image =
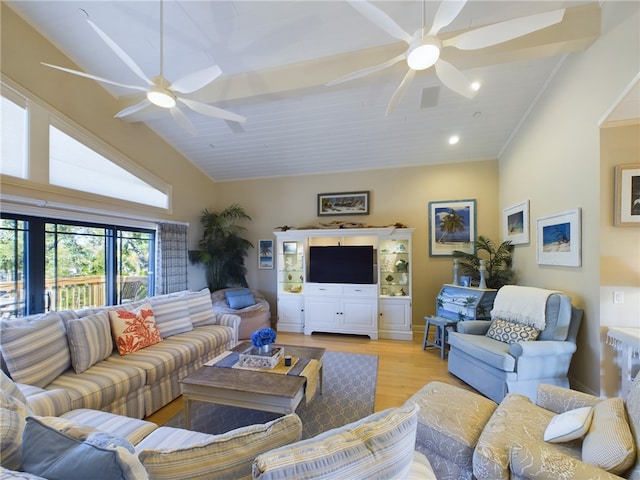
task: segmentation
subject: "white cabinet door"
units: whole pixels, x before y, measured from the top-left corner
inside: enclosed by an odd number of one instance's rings
[[[303,333],[304,327],[304,298],[300,295],[281,295],[278,297],[277,308],[277,315],[278,319],[277,324],[277,330],[280,331],[298,333]]]
[[[412,340],[411,315],[411,306],[410,299],[399,299],[385,298],[380,301],[380,311],[379,332],[381,338],[404,340]]]
[[[339,301],[337,297],[311,297],[307,295],[305,298],[305,319],[304,334],[310,334],[314,331],[321,332],[334,332],[339,331],[338,321]]]
[[[368,331],[376,329],[376,320],[375,303],[367,299],[343,299],[340,318],[345,331],[358,333],[364,330]]]

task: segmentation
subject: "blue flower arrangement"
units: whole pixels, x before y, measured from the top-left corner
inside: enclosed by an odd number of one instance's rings
[[[276,332],[271,328],[265,328],[256,331],[252,333],[251,338],[252,345],[257,348],[267,345],[272,344],[276,339]]]

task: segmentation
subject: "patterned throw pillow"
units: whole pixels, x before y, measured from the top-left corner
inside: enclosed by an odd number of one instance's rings
[[[533,341],[537,339],[540,333],[541,332],[533,327],[512,322],[496,318],[492,322],[486,334],[489,337],[502,342],[510,344],[522,341]]]
[[[123,310],[110,310],[109,313],[112,334],[117,346],[119,354],[123,356],[162,341],[160,334],[156,325],[151,306],[148,302],[137,309],[131,311]]]

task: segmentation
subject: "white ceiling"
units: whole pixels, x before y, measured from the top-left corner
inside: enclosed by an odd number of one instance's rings
[[[190,97],[246,116],[246,124],[222,121],[184,110],[199,132],[194,137],[179,127],[167,112],[149,109],[121,121],[142,121],[216,180],[226,180],[333,172],[497,158],[567,53],[585,48],[599,33],[599,10],[597,1],[470,1],[456,19],[441,32],[442,36],[496,22],[568,6],[562,24],[495,47],[465,52],[445,48],[443,57],[458,67],[469,79],[481,81],[482,89],[470,100],[443,87],[431,69],[418,73],[406,95],[388,118],[384,114],[388,101],[407,70],[403,62],[376,75],[331,87],[324,84],[354,70],[381,63],[405,50],[406,46],[375,26],[341,0],[310,1],[164,1],[164,76],[170,81],[213,64],[219,64],[224,75]],[[140,79],[125,66],[86,23],[81,8],[152,78],[159,73],[160,2],[153,1],[19,1],[6,2],[72,60],[64,66],[123,83],[140,84]],[[373,1],[411,35],[421,24],[421,1]],[[131,95],[131,90],[104,85],[126,107],[140,101],[142,95]],[[427,19],[432,18],[440,2],[426,1]],[[456,146],[450,146],[447,139],[454,133],[462,138]],[[62,83],[68,73],[57,72]]]

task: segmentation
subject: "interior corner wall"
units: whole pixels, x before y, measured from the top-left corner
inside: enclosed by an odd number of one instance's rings
[[[615,169],[617,165],[633,164],[640,165],[640,118],[634,124],[601,128],[601,198],[600,241],[600,323],[602,339],[606,337],[608,327],[634,327],[640,331],[640,226],[624,227],[614,226],[615,176]],[[621,370],[622,362],[627,360],[613,346],[604,344],[602,348],[602,374],[601,393],[608,397],[621,395]],[[614,303],[614,292],[622,292],[625,302],[621,304]]]
[[[142,124],[130,124],[112,116],[121,108],[118,102],[102,87],[96,82],[41,66],[40,61],[73,67],[73,63],[2,1],[0,14],[1,28],[0,53],[2,74],[66,116],[157,177],[172,186],[172,205],[171,212],[135,204],[109,203],[81,193],[70,195],[67,190],[41,185],[37,181],[27,182],[7,182],[2,185],[2,193],[18,196],[163,220],[189,223],[188,238],[190,246],[195,246],[201,233],[199,218],[201,211],[212,206],[215,183],[191,162]],[[189,266],[189,287],[195,284],[201,284],[204,277],[202,270]],[[48,215],[45,208],[42,215]]]
[[[385,226],[400,222],[415,229],[412,239],[413,319],[414,330],[420,336],[425,327],[424,316],[435,314],[435,299],[443,283],[451,283],[453,276],[452,257],[429,257],[428,206],[430,201],[477,199],[477,232],[499,242],[499,233],[497,159],[453,164],[375,170],[228,182],[219,182],[216,187],[215,210],[222,209],[235,202],[243,206],[253,220],[245,224],[248,238],[256,247],[258,239],[274,239],[273,231],[278,227],[286,226],[300,228],[317,226],[319,222],[343,221],[364,223],[368,226]],[[360,191],[370,190],[370,216],[317,217],[317,193]],[[250,286],[261,290],[272,305],[272,314],[276,315],[276,270],[257,269],[257,254],[254,247],[249,253],[246,263],[249,272],[247,279]]]
[[[521,284],[565,291],[571,296],[575,305],[584,309],[584,316],[578,339],[578,346],[568,375],[574,388],[599,395],[602,343],[600,324],[600,232],[602,208],[600,202],[600,139],[599,125],[602,117],[616,101],[640,69],[638,2],[605,1],[602,6],[602,34],[587,50],[569,55],[508,147],[499,160],[500,207],[504,208],[528,199],[530,203],[530,244],[515,246],[514,266],[520,273]],[[548,266],[538,265],[536,259],[536,219],[579,207],[582,211],[581,267]]]

